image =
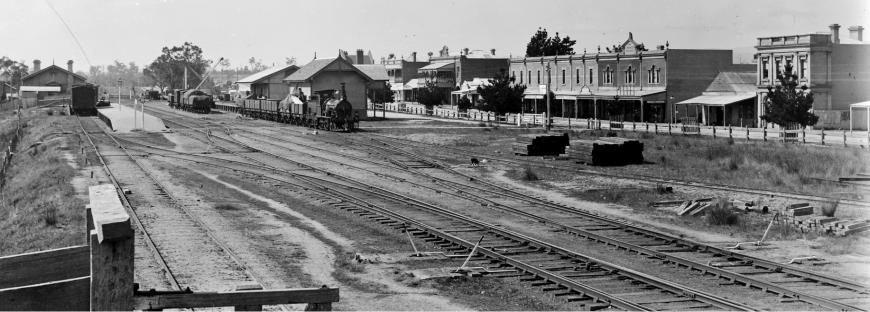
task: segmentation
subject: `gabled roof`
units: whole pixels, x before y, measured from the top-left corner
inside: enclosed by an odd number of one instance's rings
[[[720,72],[706,89],[705,92],[744,92],[755,93],[757,88],[756,84],[757,74],[756,72],[732,72]]]
[[[372,78],[349,62],[341,57],[326,59],[316,59],[303,66],[282,81],[300,82],[309,80],[333,64],[338,63],[343,68],[351,69],[361,75],[368,80],[373,80]]]
[[[379,64],[354,64],[354,66],[371,78],[371,79],[376,81],[380,81],[391,80],[387,73],[385,65]]]
[[[26,80],[32,77],[40,74],[49,70],[50,69],[55,68],[60,70],[66,73],[71,73],[73,76],[82,80],[87,80],[87,78],[77,74],[69,72],[69,71],[58,66],[54,65],[50,65],[38,71],[29,74],[21,78],[22,80]]]
[[[256,73],[248,76],[235,82],[238,83],[256,83],[260,81],[268,78],[274,75],[285,71],[294,67],[298,69],[298,66],[292,64],[290,65],[273,67]]]

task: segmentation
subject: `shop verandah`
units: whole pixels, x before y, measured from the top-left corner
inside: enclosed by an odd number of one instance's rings
[[[613,90],[594,93],[575,93],[559,92],[551,93],[550,112],[553,117],[628,121],[641,122],[666,122],[668,118],[664,90],[635,90],[629,91]],[[547,112],[546,98],[543,94],[525,93],[523,103],[523,112],[538,114]]]

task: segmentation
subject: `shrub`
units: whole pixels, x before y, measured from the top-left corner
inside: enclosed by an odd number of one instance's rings
[[[526,181],[535,181],[539,180],[539,178],[536,172],[531,169],[533,168],[529,167],[524,168],[524,172],[523,176]]]
[[[730,145],[734,145],[735,142],[733,138],[731,137],[730,136],[727,140],[727,144]]]
[[[728,169],[732,171],[738,170],[740,161],[739,157],[730,157],[729,160],[728,165]]]
[[[230,204],[219,204],[214,207],[217,210],[238,210],[238,207],[235,206]]]
[[[713,225],[737,225],[740,221],[740,216],[730,208],[730,203],[725,199],[720,198],[711,203],[712,206],[706,210],[707,220],[708,224]]]
[[[839,203],[839,201],[834,201],[836,202],[827,202],[822,204],[821,207],[821,212],[823,216],[830,217],[834,217],[838,207]]]
[[[44,221],[47,226],[54,226],[57,222],[57,208],[53,205],[48,204],[50,205],[47,205],[43,206],[42,213],[42,217]]]

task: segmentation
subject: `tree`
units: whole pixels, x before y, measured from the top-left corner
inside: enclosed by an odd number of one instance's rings
[[[416,101],[421,104],[425,105],[427,108],[431,109],[433,106],[442,104],[444,98],[442,90],[433,82],[427,82],[424,88],[420,88],[416,93]]]
[[[391,85],[387,82],[383,88],[375,88],[369,89],[368,95],[368,99],[373,103],[390,103],[394,102],[394,95],[391,89]]]
[[[478,105],[478,109],[495,112],[496,114],[505,113],[519,113],[522,109],[522,102],[523,96],[526,86],[517,84],[513,84],[515,78],[508,75],[506,70],[502,69],[493,79],[488,80],[489,85],[478,86],[477,90],[484,102]]]
[[[8,57],[4,56],[0,58],[0,81],[6,80],[11,85],[16,88],[20,87],[21,79],[28,74],[29,67],[25,65],[24,61],[15,61]]]
[[[269,67],[261,63],[263,62],[253,57],[252,57],[248,60],[248,64],[249,64],[252,71],[257,72],[264,70],[268,68]]]
[[[465,111],[473,106],[473,104],[466,94],[460,98],[460,99],[457,104],[458,109],[461,111]]]
[[[294,57],[285,57],[285,64],[288,65],[295,65],[296,63],[296,58]]]
[[[160,56],[147,67],[149,75],[153,77],[156,82],[161,88],[166,87],[173,89],[179,89],[183,88],[184,74],[184,67],[197,73],[189,73],[188,78],[188,84],[192,87],[200,83],[200,78],[197,78],[197,74],[203,75],[210,65],[211,61],[204,59],[202,55],[202,49],[194,44],[186,41],[182,46],[164,47]]]
[[[777,75],[778,85],[774,86],[768,86],[768,97],[764,104],[765,113],[761,118],[768,122],[771,122],[780,126],[785,126],[789,124],[795,123],[799,124],[803,127],[816,124],[819,118],[818,116],[812,113],[813,96],[812,92],[807,92],[807,86],[798,87],[799,81],[798,76],[792,72],[793,66],[787,63],[783,71]]]
[[[573,55],[574,53],[573,47],[577,40],[571,40],[570,37],[561,38],[558,31],[554,37],[550,38],[546,29],[538,28],[537,32],[531,37],[530,41],[527,45],[526,56],[529,57],[545,56],[562,55]]]

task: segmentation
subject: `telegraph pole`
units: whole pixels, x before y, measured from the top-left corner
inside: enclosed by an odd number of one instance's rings
[[[121,92],[122,80],[120,77],[118,80],[118,100],[119,112],[121,109]]]
[[[551,129],[551,103],[550,94],[551,72],[550,64],[551,63],[547,62],[546,69],[547,74],[546,93],[546,113],[545,128],[548,133]]]

